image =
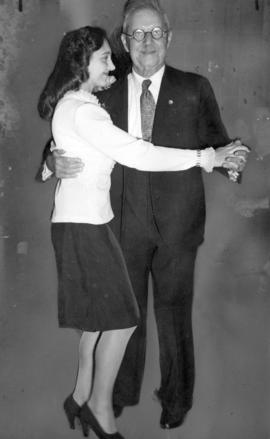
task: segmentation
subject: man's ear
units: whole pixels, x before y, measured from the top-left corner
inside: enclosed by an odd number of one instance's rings
[[[168,33],[167,40],[167,48],[169,48],[172,38],[172,32],[171,29]]]
[[[129,49],[126,36],[123,34],[121,34],[121,40],[126,52],[129,52]]]

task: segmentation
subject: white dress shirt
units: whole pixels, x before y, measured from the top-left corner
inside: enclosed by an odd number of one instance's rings
[[[146,78],[139,75],[133,70],[128,76],[128,133],[138,138],[142,138],[141,123],[141,119],[140,98],[142,91],[142,83]],[[149,89],[153,96],[155,103],[157,103],[160,87],[165,68],[164,65],[160,70],[153,75],[146,79],[150,79],[151,83]]]
[[[184,150],[154,146],[154,145],[141,139],[137,139],[114,125],[108,113],[98,102],[95,96],[85,91],[70,91],[57,103],[52,122],[52,131],[56,147],[65,150],[65,154],[70,157],[80,157],[84,163],[83,171],[75,178],[59,180],[56,187],[54,207],[52,217],[52,222],[73,222],[80,223],[101,224],[109,222],[113,217],[110,201],[110,190],[111,180],[110,176],[115,162],[144,171],[176,171],[188,169],[196,165],[198,157],[196,150]],[[201,164],[210,172],[213,168],[215,153],[212,147],[202,151]]]

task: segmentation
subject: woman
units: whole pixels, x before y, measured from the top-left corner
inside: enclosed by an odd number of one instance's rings
[[[100,438],[122,438],[116,429],[112,406],[112,392],[115,379],[123,357],[127,343],[138,322],[139,312],[119,245],[107,224],[113,217],[110,202],[110,176],[115,162],[142,170],[155,171],[177,171],[199,166],[210,172],[214,166],[222,166],[227,158],[243,147],[232,145],[216,150],[209,148],[202,151],[155,147],[151,143],[136,139],[113,125],[108,113],[99,104],[92,92],[111,84],[109,73],[115,69],[111,59],[111,52],[105,32],[101,29],[88,26],[68,33],[63,38],[54,70],[50,76],[39,100],[39,112],[41,117],[52,121],[52,130],[56,148],[65,149],[67,156],[80,156],[85,164],[84,170],[76,178],[59,180],[56,190],[54,207],[52,215],[52,239],[56,257],[59,282],[58,302],[59,326],[83,330],[79,348],[79,368],[74,392],[65,400],[64,408],[72,429],[76,415],[80,420],[86,437],[90,426]]]

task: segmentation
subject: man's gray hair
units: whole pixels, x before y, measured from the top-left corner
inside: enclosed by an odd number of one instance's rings
[[[165,28],[165,30],[170,30],[170,25],[168,17],[165,11],[161,6],[159,2],[159,0],[127,0],[124,6],[123,11],[123,23],[122,30],[123,32],[127,32],[128,25],[130,16],[135,12],[142,9],[148,9],[156,11],[159,14],[163,21]]]

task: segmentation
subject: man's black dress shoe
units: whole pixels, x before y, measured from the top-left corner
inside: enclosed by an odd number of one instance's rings
[[[183,413],[183,415],[178,419],[176,419],[172,420],[170,416],[168,414],[166,410],[163,410],[161,415],[160,422],[160,427],[163,429],[171,429],[176,428],[180,426],[184,423],[187,413],[188,412]]]

